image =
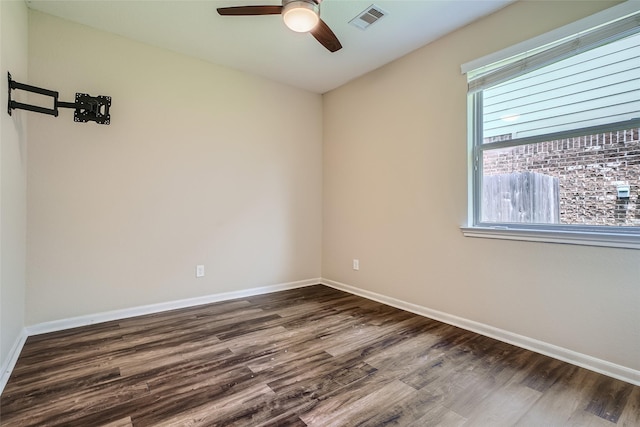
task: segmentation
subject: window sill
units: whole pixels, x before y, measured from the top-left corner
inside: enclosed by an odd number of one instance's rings
[[[592,246],[634,249],[640,249],[640,235],[635,235],[600,232],[570,231],[562,230],[534,230],[512,229],[504,227],[461,227],[464,236],[469,237],[524,241],[541,242],[563,244],[570,244]]]

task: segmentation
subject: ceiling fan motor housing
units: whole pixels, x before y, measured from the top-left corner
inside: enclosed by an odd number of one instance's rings
[[[319,16],[319,3],[313,0],[283,0],[282,16],[287,27],[296,32],[309,32],[317,25],[320,19]]]
[[[319,6],[322,1],[323,0],[282,0],[282,5],[283,7],[290,3],[299,2],[309,3],[315,6]]]

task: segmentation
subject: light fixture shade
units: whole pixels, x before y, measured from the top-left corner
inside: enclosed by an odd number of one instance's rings
[[[301,0],[299,1],[292,1],[284,5],[282,13],[283,19],[287,27],[296,32],[309,32],[319,23],[319,17],[316,5],[313,1],[307,1]]]

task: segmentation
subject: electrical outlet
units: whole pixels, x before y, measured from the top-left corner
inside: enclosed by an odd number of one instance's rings
[[[353,259],[353,270],[359,270],[359,260],[357,259]]]
[[[197,265],[196,268],[196,276],[197,278],[204,277],[205,275],[204,265]]]

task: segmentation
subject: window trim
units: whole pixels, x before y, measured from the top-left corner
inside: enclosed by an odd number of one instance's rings
[[[463,226],[461,229],[464,236],[470,237],[535,242],[581,245],[630,249],[640,249],[640,234],[625,234],[601,232],[590,231],[564,230],[555,230],[543,229],[539,230],[520,228],[511,228],[504,226],[484,227],[486,226]]]
[[[468,131],[468,225],[460,227],[464,236],[469,237],[567,244],[634,249],[640,249],[640,227],[592,226],[557,224],[534,224],[484,223],[480,221],[482,163],[480,159],[485,149],[493,149],[539,142],[550,139],[559,139],[585,135],[585,133],[599,133],[620,129],[619,126],[640,127],[640,118],[629,121],[551,134],[501,142],[482,144],[477,143],[482,131],[482,121],[474,118],[482,116],[482,90],[469,90],[468,95],[467,111]],[[542,35],[462,65],[461,70],[465,74],[477,69],[553,42],[639,11],[638,4],[633,2],[626,2]]]

